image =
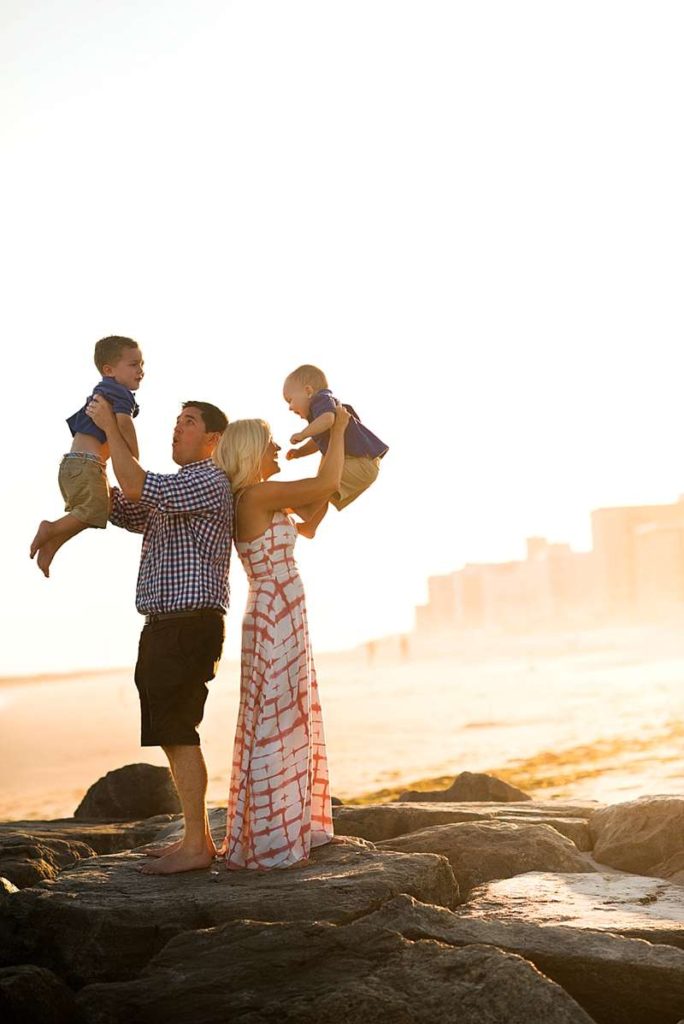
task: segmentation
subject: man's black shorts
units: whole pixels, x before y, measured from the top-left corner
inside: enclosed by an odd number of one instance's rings
[[[199,745],[197,727],[201,722],[208,689],[207,684],[216,674],[224,640],[224,618],[221,612],[209,609],[198,615],[163,618],[145,625],[141,634],[135,676],[141,707],[141,746]]]

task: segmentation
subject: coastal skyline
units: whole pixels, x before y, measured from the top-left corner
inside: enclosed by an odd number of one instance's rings
[[[319,4],[207,5],[96,9],[84,2],[7,2],[0,13],[0,80],[10,101],[3,106],[3,332],[13,359],[2,483],[3,644],[0,675],[131,664],[140,621],[133,606],[139,543],[115,530],[90,531],[60,552],[47,582],[27,557],[37,520],[62,513],[55,474],[69,437],[64,423],[96,382],[91,349],[98,338],[113,331],[133,335],[144,349],[147,376],[138,394],[141,459],[144,468],[171,472],[170,435],[181,400],[205,398],[223,406],[230,417],[265,416],[283,448],[302,423],[287,412],[281,394],[283,377],[301,361],[321,365],[334,388],[391,447],[375,487],[342,515],[330,514],[314,543],[298,545],[316,650],[339,649],[409,628],[430,576],[467,561],[502,561],[516,556],[523,535],[561,536],[577,549],[588,546],[587,507],[667,502],[684,488],[681,399],[682,141],[674,131],[684,76],[677,48],[684,16],[672,3],[644,17],[638,4],[575,5],[569,12],[538,3],[484,10],[449,4],[373,3],[341,9]],[[246,586],[235,563],[227,655],[235,657]],[[284,466],[283,477],[300,472],[314,460]]]

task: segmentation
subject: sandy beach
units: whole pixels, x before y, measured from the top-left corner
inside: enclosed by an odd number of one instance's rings
[[[411,649],[410,659],[403,661],[391,646],[381,647],[370,665],[363,650],[317,658],[334,794],[347,801],[387,799],[407,788],[432,788],[462,770],[490,771],[538,797],[590,797],[605,801],[624,800],[647,793],[684,793],[684,631],[672,626],[519,637],[473,637],[448,644],[443,640]],[[139,761],[164,764],[160,750],[138,747],[137,699],[130,668],[111,672],[6,681],[0,687],[0,769],[3,779],[0,819],[60,817],[71,814],[89,785],[108,770]],[[218,806],[225,800],[239,683],[239,667],[228,661],[212,684],[202,735],[210,773],[209,801]]]

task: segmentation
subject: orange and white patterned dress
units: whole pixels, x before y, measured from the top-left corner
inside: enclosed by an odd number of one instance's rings
[[[304,588],[292,555],[298,532],[289,516],[277,511],[269,528],[255,540],[235,544],[250,582],[242,634],[241,690],[228,805],[226,839],[222,849],[228,868],[285,868],[308,857],[310,848],[328,843],[334,837],[327,762],[320,704],[307,626]]]

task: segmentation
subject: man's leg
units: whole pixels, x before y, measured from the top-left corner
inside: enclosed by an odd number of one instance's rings
[[[209,829],[206,807],[207,773],[204,759],[200,746],[171,746],[163,748],[168,758],[182,805],[185,831],[182,839],[167,850],[154,862],[141,868],[144,874],[169,874],[209,867],[216,852]]]
[[[184,837],[170,844],[159,845],[152,845],[144,850],[145,855],[151,857],[163,857],[178,850],[183,845]],[[214,858],[218,852],[211,834],[205,801],[204,811],[205,819],[205,833],[208,838],[208,846]],[[165,750],[169,763],[170,769],[176,783],[176,787],[179,792],[174,769],[172,754],[174,747],[170,747]],[[189,748],[180,747],[181,750]]]

